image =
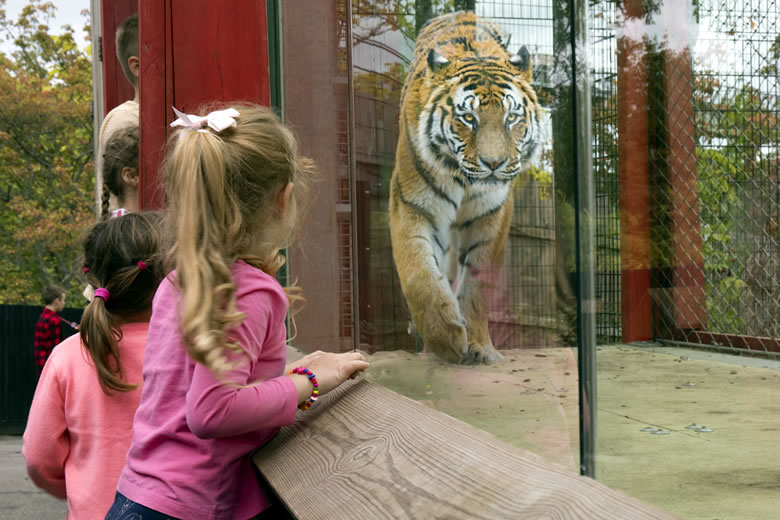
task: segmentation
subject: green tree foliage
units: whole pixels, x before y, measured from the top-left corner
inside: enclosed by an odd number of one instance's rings
[[[30,2],[15,20],[8,18],[4,9],[6,0],[0,0],[0,35],[11,48],[0,56],[0,303],[40,303],[40,290],[47,284],[59,284],[67,289],[70,305],[77,304],[84,299],[80,295],[83,285],[76,268],[79,234],[94,220],[93,127],[91,108],[92,94],[91,59],[89,53],[78,49],[76,31],[67,25],[59,35],[50,34],[49,25],[56,9],[51,2]],[[83,31],[89,36],[89,19]]]

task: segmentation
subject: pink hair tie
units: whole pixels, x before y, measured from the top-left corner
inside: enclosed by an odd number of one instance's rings
[[[138,261],[137,264],[138,268],[143,271],[144,270],[148,267],[147,266],[143,261]]]
[[[83,269],[83,271],[85,274],[89,272],[90,268],[85,266]]]
[[[94,297],[98,298],[102,298],[105,302],[107,301],[110,295],[110,293],[107,289],[103,288],[99,288],[95,290]]]

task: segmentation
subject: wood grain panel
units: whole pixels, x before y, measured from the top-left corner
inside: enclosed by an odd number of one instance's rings
[[[140,188],[142,209],[161,209],[164,204],[164,197],[158,177],[158,169],[163,156],[162,150],[167,136],[168,125],[172,119],[173,90],[171,41],[172,35],[170,1],[148,0],[141,0],[139,13],[140,93]]]
[[[307,412],[300,412],[296,423],[286,429],[253,456],[256,465],[288,508],[299,518],[334,519],[491,519],[668,519],[673,517],[643,504],[636,500],[509,445],[484,432],[372,383],[357,381],[348,383],[323,398],[317,406]]]
[[[215,2],[208,0],[171,0],[173,63],[174,98],[177,108],[186,112],[192,111],[207,102],[243,100],[268,106],[270,102],[270,90],[268,66],[268,48],[265,0],[233,0],[229,2]]]

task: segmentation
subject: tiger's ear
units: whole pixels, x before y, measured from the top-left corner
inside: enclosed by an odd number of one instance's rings
[[[506,39],[506,41],[502,43],[502,46],[506,49],[508,50],[510,43],[512,35],[513,34],[509,34],[509,35]]]
[[[510,63],[519,69],[527,78],[530,82],[531,76],[531,59],[530,54],[526,47],[522,46],[517,53],[510,58]]]
[[[427,58],[428,66],[433,72],[437,72],[449,64],[449,60],[448,60],[437,52],[435,49],[431,49],[428,54]]]

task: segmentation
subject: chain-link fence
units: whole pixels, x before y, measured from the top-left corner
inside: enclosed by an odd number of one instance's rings
[[[618,164],[617,48],[616,27],[617,4],[613,1],[592,2],[589,6],[589,27],[593,138],[593,164],[595,207],[595,275],[597,304],[596,329],[598,344],[620,343],[622,337],[621,308],[620,217],[619,213]]]
[[[650,130],[650,170],[653,183],[652,239],[656,306],[655,335],[661,339],[724,347],[780,352],[780,190],[778,180],[780,99],[778,95],[778,61],[780,57],[780,2],[773,0],[701,0],[692,6],[697,30],[676,36],[694,43],[690,48],[677,48],[670,38],[649,44],[648,67]],[[661,15],[658,7],[649,9],[648,20]]]

